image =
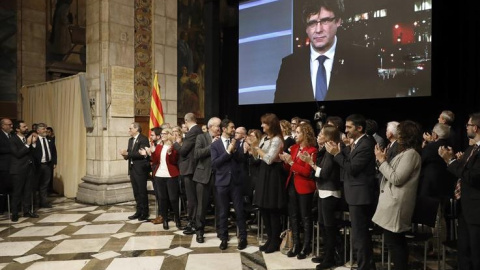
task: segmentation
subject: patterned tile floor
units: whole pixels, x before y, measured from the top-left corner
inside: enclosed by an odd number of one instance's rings
[[[235,228],[232,229],[229,248],[222,252],[218,247],[220,241],[216,237],[212,227],[207,227],[206,242],[202,244],[196,243],[194,236],[185,235],[175,227],[174,223],[170,222],[170,230],[164,230],[162,225],[157,225],[147,222],[131,221],[126,218],[134,212],[134,203],[128,203],[106,206],[94,206],[77,203],[70,199],[57,197],[52,199],[54,208],[38,210],[39,218],[20,218],[19,222],[11,223],[6,214],[0,217],[0,269],[26,269],[30,270],[45,269],[65,269],[72,270],[81,269],[110,270],[133,269],[137,270],[179,269],[201,270],[206,269],[315,269],[315,265],[308,258],[304,260],[289,258],[279,252],[268,254],[261,253],[258,249],[259,243],[254,225],[249,230],[248,239],[249,247],[240,252],[236,247]],[[423,269],[422,258],[422,248],[417,249],[410,260],[413,269]],[[428,259],[428,270],[438,269],[436,261]],[[446,258],[448,263],[447,269],[454,269],[451,265],[454,256]],[[376,261],[380,261],[380,255],[376,247]],[[342,266],[335,269],[351,269],[348,267]],[[381,264],[377,262],[377,269],[382,269]]]

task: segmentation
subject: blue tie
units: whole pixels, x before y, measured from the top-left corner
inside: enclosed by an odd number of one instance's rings
[[[315,100],[319,101],[323,101],[325,98],[327,91],[327,85],[326,72],[325,68],[323,64],[324,62],[327,58],[325,55],[320,55],[317,59],[319,62],[319,66],[317,72],[316,79],[316,83]]]

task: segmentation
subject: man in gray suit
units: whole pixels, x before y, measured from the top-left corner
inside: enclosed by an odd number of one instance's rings
[[[184,138],[177,138],[175,143],[173,145],[174,149],[179,153],[179,166],[180,174],[183,178],[185,183],[185,189],[187,200],[187,213],[189,222],[183,233],[189,235],[194,234],[195,220],[197,203],[195,186],[192,179],[196,163],[194,157],[194,149],[197,135],[202,134],[201,127],[197,125],[197,121],[195,115],[192,113],[187,113],[184,118],[185,124],[188,130]]]
[[[211,160],[210,147],[213,142],[219,139],[220,133],[220,126],[221,120],[217,117],[212,117],[207,124],[208,132],[202,134],[197,136],[194,151],[194,157],[197,163],[193,177],[195,184],[197,201],[196,224],[196,241],[199,243],[204,243],[204,236],[205,218],[206,210],[212,190],[214,180],[211,165]]]
[[[358,270],[365,270],[376,267],[372,260],[373,251],[369,227],[373,212],[372,205],[375,200],[374,196],[375,176],[375,160],[374,149],[375,145],[373,140],[369,139],[365,133],[366,125],[366,120],[362,115],[354,114],[346,118],[345,130],[349,139],[353,139],[353,144],[345,148],[341,152],[340,145],[333,142],[328,142],[325,146],[327,151],[334,156],[334,161],[340,165],[341,169],[341,178],[344,182],[345,199],[349,206],[349,211],[352,227],[353,246],[357,251]]]

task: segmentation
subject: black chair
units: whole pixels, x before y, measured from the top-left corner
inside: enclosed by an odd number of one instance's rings
[[[457,251],[457,241],[458,233],[457,235],[458,221],[458,209],[459,205],[456,199],[451,198],[448,203],[446,209],[445,218],[448,225],[449,223],[449,230],[448,239],[442,242],[442,269],[446,269],[446,251],[449,250],[453,251]]]
[[[427,270],[426,260],[427,262],[427,255],[428,241],[434,237],[432,230],[435,226],[437,217],[438,210],[440,205],[440,200],[436,198],[428,197],[424,196],[420,196],[416,198],[416,203],[412,219],[412,230],[406,234],[407,241],[414,243],[424,243],[424,258],[423,262],[424,266],[423,270]],[[428,225],[428,228],[423,227]],[[439,264],[439,257],[437,261]]]

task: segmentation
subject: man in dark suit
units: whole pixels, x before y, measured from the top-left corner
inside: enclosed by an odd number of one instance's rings
[[[148,220],[149,216],[149,211],[147,189],[147,181],[150,170],[151,170],[148,155],[142,155],[139,153],[139,149],[144,149],[149,148],[149,143],[148,138],[141,133],[142,129],[138,122],[133,122],[129,128],[129,134],[131,137],[128,143],[128,150],[121,150],[121,154],[128,163],[128,170],[136,204],[136,210],[135,214],[128,217],[129,220],[137,219],[140,221]]]
[[[212,167],[215,173],[215,185],[217,193],[217,207],[219,207],[219,233],[221,241],[219,248],[224,251],[228,246],[228,217],[230,206],[232,200],[235,211],[239,238],[238,247],[239,250],[246,248],[247,244],[246,222],[245,221],[243,205],[243,185],[242,176],[243,164],[246,160],[246,156],[242,147],[240,147],[240,142],[234,139],[235,127],[233,122],[228,119],[224,119],[221,123],[222,133],[221,139],[212,143],[211,150]]]
[[[37,178],[38,183],[39,195],[39,206],[42,208],[52,208],[51,204],[47,201],[48,193],[48,188],[52,177],[52,173],[56,166],[57,162],[57,153],[55,143],[51,140],[47,138],[47,125],[43,123],[39,123],[36,130],[38,138],[34,152],[34,157],[36,169],[35,173]]]
[[[387,123],[386,133],[386,137],[389,142],[386,147],[387,152],[386,150],[387,161],[389,162],[395,157],[397,153],[398,143],[396,142],[397,138],[397,128],[399,124],[400,123],[396,121],[392,121]]]
[[[15,123],[14,128],[17,133],[10,138],[11,155],[10,172],[13,186],[12,203],[12,214],[11,219],[13,222],[17,222],[19,218],[19,211],[22,209],[24,213],[24,217],[38,218],[38,215],[32,211],[32,181],[34,178],[34,161],[33,152],[38,139],[36,133],[31,133],[27,138],[28,130],[28,126],[21,120]]]
[[[192,179],[195,168],[196,162],[194,158],[194,149],[197,136],[203,133],[200,126],[197,125],[196,116],[192,113],[187,113],[184,118],[185,124],[188,130],[184,138],[176,138],[176,141],[173,145],[174,149],[179,153],[179,165],[180,175],[184,178],[186,197],[187,195],[187,214],[189,222],[183,232],[185,234],[190,235],[195,233],[195,221],[197,204],[196,189]]]
[[[207,124],[208,131],[197,136],[194,151],[194,158],[197,162],[194,174],[193,175],[193,182],[195,183],[197,203],[196,220],[196,241],[199,243],[204,243],[204,237],[205,217],[208,204],[212,191],[214,177],[212,173],[211,160],[211,155],[210,150],[212,142],[218,140],[220,135],[220,126],[221,120],[217,117],[211,117]]]
[[[274,102],[277,103],[351,99],[360,99],[376,97],[375,83],[378,79],[378,74],[375,62],[376,58],[374,52],[362,47],[346,44],[347,41],[337,38],[337,29],[341,26],[344,9],[343,0],[308,0],[303,7],[303,19],[311,46],[304,47],[284,58],[277,78]]]
[[[333,142],[329,142],[325,144],[326,149],[330,154],[334,155],[335,162],[339,164],[341,168],[341,178],[344,182],[344,186],[345,198],[348,204],[350,217],[352,228],[353,245],[357,252],[358,269],[366,270],[376,266],[372,261],[373,250],[369,228],[373,212],[372,205],[375,201],[374,195],[375,177],[375,160],[374,149],[375,145],[373,141],[367,137],[365,133],[366,121],[362,115],[354,114],[346,118],[345,130],[348,137],[354,141],[349,147],[345,147],[343,151],[340,150],[340,145]]]
[[[7,195],[11,188],[11,185],[9,172],[11,155],[10,138],[12,135],[13,125],[11,120],[7,118],[0,119],[1,126],[0,139],[0,215],[7,209]]]
[[[469,147],[459,159],[455,159],[455,155],[451,147],[439,147],[438,153],[448,165],[448,170],[460,179],[455,190],[455,197],[460,200],[461,208],[461,212],[459,216],[458,233],[458,269],[465,270],[473,270],[480,269],[480,230],[480,141],[480,113],[471,114],[466,126],[468,138],[476,142],[475,144]]]

